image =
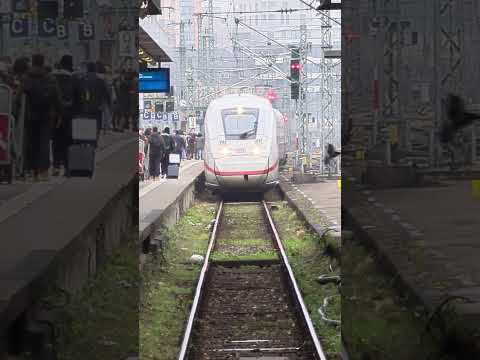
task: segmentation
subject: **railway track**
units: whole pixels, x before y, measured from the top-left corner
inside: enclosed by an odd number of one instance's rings
[[[248,360],[252,359],[277,360],[326,360],[326,356],[318,339],[270,213],[270,209],[266,202],[250,203],[228,203],[220,202],[208,249],[198,283],[192,308],[185,332],[178,360]]]

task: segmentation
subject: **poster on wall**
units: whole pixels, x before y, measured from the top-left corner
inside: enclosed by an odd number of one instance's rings
[[[136,36],[135,32],[131,31],[120,31],[119,34],[119,56],[124,57],[131,57],[135,55],[136,51],[135,34]]]

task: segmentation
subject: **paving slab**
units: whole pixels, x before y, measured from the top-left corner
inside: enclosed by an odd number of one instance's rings
[[[337,180],[327,180],[324,182],[305,184],[294,184],[286,174],[280,176],[280,187],[287,199],[301,215],[313,231],[320,235],[334,251],[334,256],[341,257],[341,192],[337,185]]]
[[[152,228],[156,226],[164,211],[180,199],[185,190],[194,184],[197,179],[204,171],[204,165],[203,161],[190,160],[182,163],[178,179],[163,179],[155,182],[151,182],[142,187],[139,192],[139,224],[140,240],[144,240],[149,234]]]

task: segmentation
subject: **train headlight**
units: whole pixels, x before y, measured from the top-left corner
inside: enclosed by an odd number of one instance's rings
[[[254,146],[252,149],[252,153],[255,155],[260,155],[261,153],[261,148],[258,146]]]
[[[231,154],[231,152],[230,148],[229,148],[225,146],[226,147],[222,147],[221,152],[221,153],[223,156],[227,156]]]
[[[243,107],[239,106],[237,108],[237,114],[241,115],[242,113],[243,115],[244,111]]]

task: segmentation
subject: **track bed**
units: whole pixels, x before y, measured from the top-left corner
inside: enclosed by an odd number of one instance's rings
[[[207,255],[208,265],[205,269],[205,276],[201,283],[201,296],[198,300],[198,306],[191,312],[195,315],[190,323],[191,333],[187,333],[184,341],[185,359],[194,360],[248,360],[252,359],[265,360],[305,360],[326,359],[318,354],[322,351],[315,336],[311,334],[311,320],[299,306],[301,296],[292,287],[292,274],[287,271],[288,260],[278,252],[279,239],[265,203],[220,206],[216,228],[212,236],[211,258]]]
[[[204,300],[197,321],[197,330],[194,335],[193,346],[195,350],[189,358],[193,360],[228,359],[254,358],[260,355],[274,357],[287,360],[308,360],[312,359],[311,344],[305,343],[306,335],[298,321],[294,306],[290,300],[291,296],[285,282],[281,265],[273,264],[269,266],[242,266],[231,268],[216,266],[211,267]]]

